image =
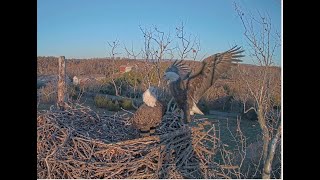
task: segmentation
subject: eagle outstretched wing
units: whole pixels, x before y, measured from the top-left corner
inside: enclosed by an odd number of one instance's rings
[[[188,79],[191,73],[191,71],[190,67],[185,64],[183,60],[175,60],[173,64],[172,65],[168,67],[166,71],[169,72],[174,72],[179,75],[179,77],[183,80]]]
[[[168,82],[170,91],[176,102],[178,106],[183,111],[185,118],[182,119],[187,123],[190,122],[190,115],[197,114],[203,114],[197,106],[197,104],[201,98],[204,94],[222,74],[229,70],[232,65],[236,62],[241,62],[240,58],[245,55],[240,54],[245,50],[241,50],[241,47],[235,46],[229,50],[222,53],[218,53],[208,57],[202,61],[200,68],[192,74],[190,69],[185,63],[185,61],[175,61],[171,66],[167,68],[164,77]]]
[[[208,57],[202,61],[201,67],[195,72],[189,76],[186,80],[186,86],[188,90],[188,96],[192,97],[194,102],[196,103],[200,100],[203,95],[213,84],[221,75],[230,69],[233,64],[234,66],[234,62],[241,62],[240,58],[245,56],[240,53],[244,52],[245,51],[240,49],[242,48],[240,47],[235,46],[229,50],[222,53],[218,53]]]

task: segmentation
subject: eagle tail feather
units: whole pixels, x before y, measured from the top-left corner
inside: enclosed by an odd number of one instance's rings
[[[204,115],[204,113],[199,109],[195,103],[194,102],[192,108],[190,112],[191,115],[196,114]]]

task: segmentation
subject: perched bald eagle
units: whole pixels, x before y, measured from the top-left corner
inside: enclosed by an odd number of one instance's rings
[[[170,66],[166,70],[163,78],[166,80],[169,86],[169,89],[178,106],[183,112],[183,119],[184,123],[191,122],[190,115],[197,114],[203,114],[197,106],[197,104],[203,95],[223,73],[229,70],[231,66],[236,62],[241,62],[240,58],[245,55],[240,54],[245,50],[241,50],[241,47],[235,46],[229,50],[222,53],[218,53],[208,57],[202,61],[200,68],[195,72],[191,73],[190,68],[182,60],[176,61]]]
[[[146,90],[143,94],[143,101],[144,103],[140,106],[131,119],[134,127],[140,130],[140,134],[143,136],[147,136],[150,135],[150,130],[152,134],[153,133],[154,133],[155,128],[160,124],[165,111],[165,105],[159,99],[159,90],[155,87],[151,87]]]

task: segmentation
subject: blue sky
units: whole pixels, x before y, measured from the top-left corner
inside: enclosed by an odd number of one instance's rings
[[[237,44],[242,46],[246,46],[246,41],[243,35],[244,31],[241,22],[234,9],[233,3],[236,2],[244,9],[254,13],[258,10],[263,13],[267,12],[270,16],[274,29],[281,30],[281,0],[175,0],[38,0],[37,11],[37,50],[38,56],[59,56],[63,55],[67,58],[83,58],[104,57],[108,56],[107,41],[111,42],[117,39],[120,41],[120,46],[118,51],[122,53],[120,56],[126,56],[124,49],[124,44],[129,48],[133,43],[135,51],[141,50],[143,43],[143,36],[138,26],[147,27],[157,26],[161,31],[170,32],[172,37],[175,35],[175,28],[183,21],[185,24],[185,31],[189,34],[195,35],[199,37],[201,45],[201,50],[198,57],[209,55],[229,49],[233,45]],[[280,50],[276,52],[275,61],[277,65],[280,65]],[[251,63],[249,56],[244,63]]]

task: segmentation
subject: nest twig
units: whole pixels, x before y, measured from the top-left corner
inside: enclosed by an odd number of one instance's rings
[[[131,114],[119,115],[112,116],[103,114],[97,114],[89,108],[78,105],[72,105],[64,111],[56,109],[52,109],[48,111],[38,112],[37,145],[37,176],[42,179],[49,178],[64,178],[69,179],[80,178],[84,179],[99,178],[120,178],[124,179],[139,178],[157,178],[226,178],[221,172],[218,165],[214,163],[214,156],[219,145],[219,139],[216,133],[217,129],[213,124],[207,123],[192,128],[187,125],[182,125],[177,117],[172,114],[167,114],[164,116],[160,126],[156,130],[156,135],[148,137],[140,138],[137,130],[133,128],[129,121]]]

